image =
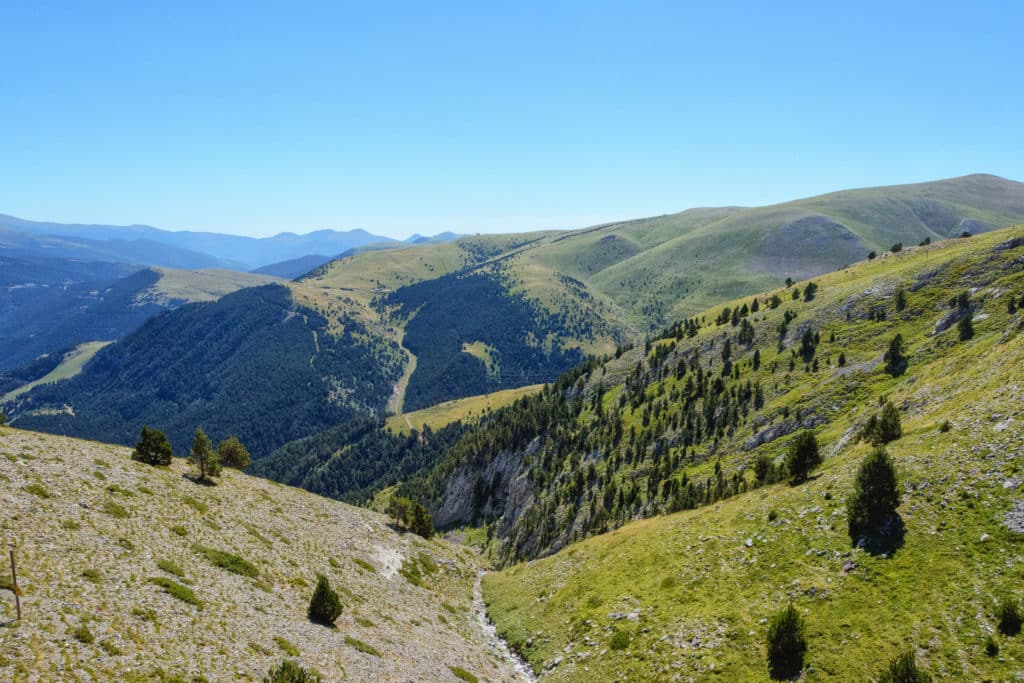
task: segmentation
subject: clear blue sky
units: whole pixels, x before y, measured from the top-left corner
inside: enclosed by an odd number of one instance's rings
[[[5,0],[0,7],[0,212],[38,220],[128,223],[251,234],[358,227],[393,236],[450,229],[465,232],[583,226],[608,220],[671,212],[698,205],[763,204],[850,187],[920,181],[984,171],[1024,181],[1024,2],[827,3],[545,2],[388,3],[48,2]]]

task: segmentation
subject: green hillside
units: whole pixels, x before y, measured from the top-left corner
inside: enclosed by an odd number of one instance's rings
[[[211,302],[191,304],[153,318],[133,333],[97,353],[78,375],[64,382],[40,386],[8,402],[5,407],[17,426],[125,444],[134,443],[143,424],[166,431],[177,453],[186,454],[194,428],[202,425],[215,441],[237,434],[256,456],[265,455],[278,446],[362,414],[382,414],[391,387],[402,371],[398,346],[375,334],[343,298],[293,285],[274,285],[244,289]]]
[[[327,264],[309,278],[326,285],[353,288],[369,296],[378,287],[389,291],[499,259],[507,262],[506,276],[519,284],[517,290],[551,310],[559,308],[558,276],[572,278],[592,298],[607,308],[619,334],[629,330],[651,331],[725,300],[778,286],[785,278],[807,279],[864,259],[873,250],[880,253],[899,241],[906,246],[1005,227],[1024,221],[1024,184],[986,175],[973,176],[909,185],[850,190],[759,208],[730,207],[693,209],[680,213],[598,226],[583,230],[465,238],[452,243],[358,255]],[[601,341],[614,339],[610,331]]]
[[[1024,357],[1024,227],[934,246],[909,249],[817,279],[809,301],[806,282],[763,296],[736,300],[672,328],[659,340],[602,364],[589,364],[463,435],[426,479],[406,484],[404,492],[425,497],[439,524],[488,524],[491,554],[501,564],[553,554],[488,576],[483,585],[491,616],[511,642],[551,678],[571,680],[703,678],[715,671],[730,680],[764,679],[766,622],[780,606],[792,601],[809,625],[808,679],[867,680],[904,647],[915,648],[920,663],[938,679],[1005,680],[1020,668],[1023,641],[996,633],[995,603],[1003,595],[1022,600],[1023,536],[1004,525],[1010,511],[1024,506],[1021,369]],[[885,400],[897,407],[903,435],[886,445],[900,476],[899,523],[889,535],[870,536],[862,549],[848,533],[846,507],[858,465],[873,447],[858,437]],[[790,485],[784,457],[794,436],[806,428],[815,433],[826,461],[805,483]],[[904,360],[885,356],[895,335],[902,335]],[[983,652],[990,633],[1001,649],[998,658]]]

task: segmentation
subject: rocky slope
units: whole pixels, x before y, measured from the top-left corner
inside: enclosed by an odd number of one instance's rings
[[[479,564],[468,549],[393,531],[381,515],[228,470],[215,486],[200,485],[187,478],[185,463],[177,460],[167,469],[131,462],[129,449],[0,427],[0,541],[16,553],[24,617],[15,623],[13,594],[0,589],[0,681],[178,680],[257,681],[286,657],[318,670],[330,681],[459,680],[453,671],[464,670],[489,681],[516,680],[518,676],[483,632],[473,605],[473,588]],[[305,613],[318,573],[326,574],[340,594],[345,609],[333,629],[311,623]],[[217,565],[213,550],[236,556]]]

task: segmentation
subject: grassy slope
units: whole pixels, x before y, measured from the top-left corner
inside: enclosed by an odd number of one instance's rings
[[[361,254],[334,262],[310,278],[321,285],[356,289],[355,296],[369,302],[378,284],[390,289],[482,263],[463,247],[472,243],[490,258],[509,257],[509,274],[519,282],[517,290],[555,311],[571,292],[555,274],[567,275],[582,282],[590,299],[582,303],[596,315],[615,322],[621,331],[652,329],[743,294],[771,288],[789,276],[799,279],[812,277],[862,259],[870,250],[883,251],[899,240],[909,247],[927,238],[937,241],[960,233],[960,220],[977,221],[967,226],[972,231],[1009,226],[1024,220],[1024,185],[991,176],[977,175],[928,183],[844,191],[766,207],[694,209],[675,214],[597,226],[583,230],[465,238],[456,242]],[[609,344],[588,345],[587,351],[606,352]]]
[[[435,431],[457,420],[465,421],[478,418],[487,412],[513,403],[520,397],[539,391],[543,385],[530,385],[528,386],[445,402],[423,409],[390,417],[386,422],[386,428],[394,432],[405,434],[413,428],[421,431],[425,424]]]
[[[941,305],[973,267],[985,269],[993,244],[1024,232],[1018,228],[941,247],[916,249],[820,278],[822,288],[812,314],[803,308],[796,324],[818,315],[833,319],[820,333],[837,332],[837,345],[821,344],[819,356],[831,356],[832,367],[810,376],[798,368],[769,399],[768,410],[836,405],[817,435],[830,456],[815,479],[799,487],[769,486],[701,509],[641,521],[572,546],[554,556],[487,576],[484,587],[491,617],[539,670],[563,658],[550,672],[551,678],[574,680],[602,679],[701,678],[713,669],[731,680],[764,679],[764,619],[791,600],[806,617],[810,632],[809,680],[865,680],[902,647],[913,645],[928,670],[943,679],[1008,679],[1024,660],[1024,639],[1002,639],[999,659],[983,655],[984,636],[993,630],[994,595],[1007,591],[1021,599],[1024,574],[1024,539],[1000,526],[1004,513],[1021,497],[1024,337],[1004,334],[1016,324],[1006,313],[1003,288],[1024,294],[1020,268],[975,295],[985,300],[974,340],[957,344],[954,329],[933,337],[925,335],[942,313]],[[905,545],[889,560],[852,549],[846,533],[844,500],[866,445],[839,443],[851,426],[862,422],[882,394],[903,408],[904,437],[888,446],[900,471],[904,494],[900,510],[907,527]],[[889,301],[896,284],[911,285],[915,277],[951,261],[942,284],[909,294],[908,313],[884,325],[839,317],[840,305],[866,292],[881,304]],[[912,362],[906,376],[894,379],[878,369],[852,379],[833,366],[840,348],[852,364],[872,365],[895,330],[909,339]],[[785,439],[745,454],[735,448],[751,432],[743,430],[722,455],[723,471],[730,472],[760,452],[782,453]],[[615,628],[628,630],[634,640],[626,651],[612,651],[607,644]],[[639,621],[615,620],[609,614],[637,610]],[[953,431],[942,435],[937,426],[949,418]],[[697,341],[722,333],[705,327]],[[768,523],[769,510],[779,513],[776,522]],[[857,568],[843,571],[851,559]]]
[[[509,680],[484,643],[471,609],[476,560],[467,549],[392,531],[381,515],[228,470],[215,487],[201,486],[184,477],[185,463],[176,460],[170,468],[155,468],[130,461],[129,449],[0,427],[0,496],[5,514],[0,519],[0,541],[16,545],[24,616],[16,626],[10,592],[0,593],[0,680],[152,680],[159,672],[184,678],[258,680],[286,656],[322,671],[328,680],[457,680],[448,668],[455,665],[489,679]],[[344,611],[334,630],[308,622],[305,611],[318,573],[325,573],[341,595]],[[233,553],[254,565],[259,575],[252,579],[217,568],[194,548],[199,545]],[[437,566],[432,574],[423,570],[423,587],[416,587],[398,571],[404,561],[424,556]],[[203,609],[171,597],[147,580],[152,577],[174,580],[192,591]],[[69,634],[85,624],[96,640],[85,644]],[[371,645],[381,656],[360,652],[347,638]]]
[[[170,302],[181,303],[203,301],[212,301],[244,287],[252,287],[280,281],[278,277],[220,269],[197,270],[193,271],[165,268],[152,268],[161,275],[159,281],[150,288],[139,293],[136,299],[137,304],[156,303],[167,306]]]
[[[57,367],[42,377],[26,384],[0,397],[0,403],[11,400],[22,394],[27,392],[39,385],[52,383],[75,376],[81,372],[85,364],[101,349],[112,342],[106,341],[97,341],[80,344],[65,354],[63,359]]]

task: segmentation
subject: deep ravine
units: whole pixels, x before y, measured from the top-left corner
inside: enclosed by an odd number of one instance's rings
[[[526,662],[509,648],[506,642],[497,633],[496,628],[487,615],[482,593],[482,579],[486,571],[480,570],[477,574],[473,590],[473,602],[478,622],[486,638],[488,646],[510,665],[517,675],[519,680],[529,683],[536,683],[538,679],[527,662]]]

